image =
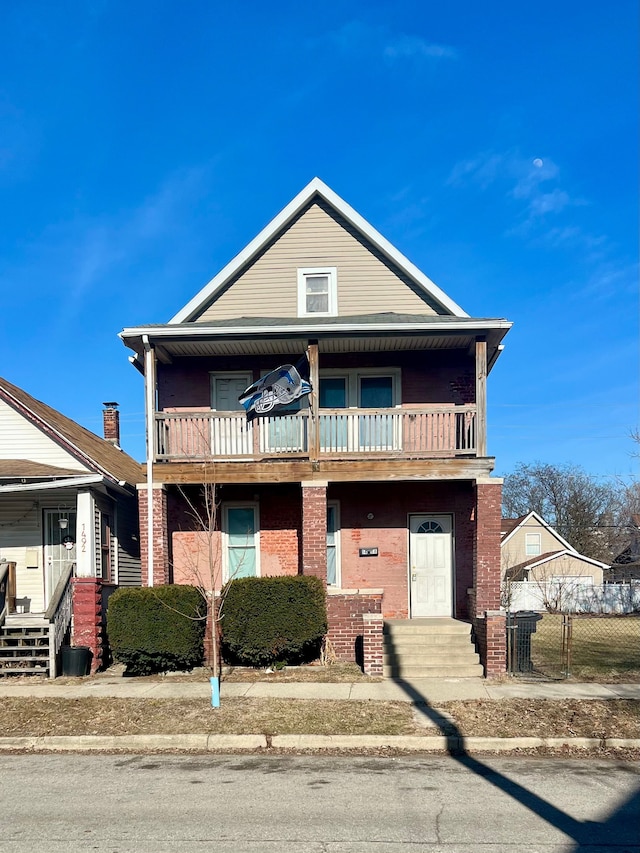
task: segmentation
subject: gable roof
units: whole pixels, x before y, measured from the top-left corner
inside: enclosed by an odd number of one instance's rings
[[[535,520],[559,541],[568,550],[575,554],[578,553],[557,531],[539,515],[534,511],[532,511],[516,519],[502,519],[501,531],[503,531],[501,542],[501,547],[509,541],[517,531],[526,526],[529,521]]]
[[[526,516],[521,516],[517,518],[501,518],[501,540],[505,537],[512,533],[514,529],[520,525]]]
[[[581,554],[570,548],[556,551],[550,551],[528,559],[508,568],[505,572],[505,578],[514,581],[525,576],[526,570],[530,570],[540,565],[551,562],[563,557],[569,557],[573,560],[579,560],[602,569],[610,568],[607,564]]]
[[[0,398],[85,465],[92,471],[106,476],[117,483],[123,481],[133,486],[144,480],[142,466],[126,453],[78,424],[53,408],[33,397],[20,388],[0,377]],[[12,460],[12,463],[24,463],[24,460]],[[82,473],[74,470],[73,474],[77,477]],[[23,466],[15,464],[16,470]]]
[[[359,214],[330,188],[316,177],[234,258],[210,281],[169,321],[169,325],[185,323],[193,321],[240,270],[247,265],[280,233],[284,230],[301,211],[316,199],[322,199],[415,283],[417,287],[442,307],[444,313],[459,318],[470,316],[388,241]]]

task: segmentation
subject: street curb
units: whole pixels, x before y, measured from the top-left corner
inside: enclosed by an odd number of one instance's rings
[[[585,750],[612,749],[640,749],[640,739],[564,737],[526,737],[500,738],[496,737],[347,735],[279,735],[270,737],[259,734],[245,735],[186,734],[182,735],[161,735],[0,737],[0,751],[58,752],[113,751],[139,752],[154,751],[185,751],[208,752],[272,750],[282,749],[295,750],[361,750],[384,749],[408,752],[437,752],[452,753],[475,752],[501,752],[545,748],[558,749],[570,747]]]

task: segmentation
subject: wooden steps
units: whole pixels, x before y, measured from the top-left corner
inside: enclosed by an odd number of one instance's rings
[[[49,655],[49,623],[43,619],[30,616],[20,619],[12,615],[0,629],[0,677],[6,677],[27,675],[48,677],[50,664]]]
[[[407,620],[385,620],[383,632],[383,676],[391,678],[460,678],[481,677],[484,671],[471,639],[471,624],[448,618],[431,618]]]

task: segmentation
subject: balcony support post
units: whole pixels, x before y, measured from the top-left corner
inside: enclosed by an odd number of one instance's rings
[[[157,428],[155,416],[156,412],[156,367],[155,350],[150,344],[148,337],[146,334],[143,338],[144,350],[145,403],[147,428],[146,445],[146,472],[147,524],[146,538],[147,552],[147,582],[150,587],[154,586],[153,539],[154,516],[153,497],[153,464],[156,458],[156,444],[155,437]]]
[[[310,396],[309,441],[309,457],[311,462],[317,462],[320,454],[319,406],[319,362],[318,343],[316,339],[308,341],[307,354],[310,370],[310,382],[312,389]]]
[[[476,455],[479,457],[486,457],[487,453],[487,405],[486,390],[487,368],[487,347],[486,340],[477,338],[475,346],[475,362],[476,376],[475,380],[476,390],[477,423],[476,428]]]

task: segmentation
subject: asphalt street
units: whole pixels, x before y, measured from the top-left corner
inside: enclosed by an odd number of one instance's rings
[[[640,764],[595,759],[407,757],[172,755],[16,755],[0,754],[0,852],[4,853],[109,851],[113,853],[200,853],[205,850],[220,853],[408,853],[468,853],[589,851],[593,853],[623,853],[640,850]]]

